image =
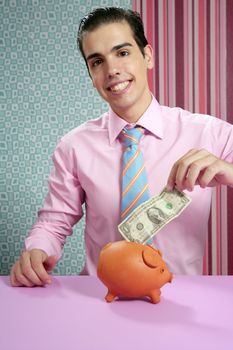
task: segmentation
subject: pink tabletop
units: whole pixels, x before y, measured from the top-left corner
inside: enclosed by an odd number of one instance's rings
[[[106,290],[105,286],[95,277],[77,276],[53,277],[53,282],[50,286],[33,288],[14,288],[9,285],[9,277],[0,277],[0,350],[84,350],[145,349],[163,350],[184,349],[190,350],[194,349],[233,350],[233,276],[175,276],[173,282],[164,286],[162,290],[162,297],[160,304],[153,304],[145,300],[117,300],[109,304],[104,301]]]

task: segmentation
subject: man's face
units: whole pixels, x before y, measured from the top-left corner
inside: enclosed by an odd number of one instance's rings
[[[122,118],[130,122],[135,122],[142,115],[149,105],[151,101],[151,96],[148,85],[147,74],[147,69],[153,68],[153,61],[152,48],[148,45],[144,48],[145,56],[144,58],[134,38],[128,23],[124,22],[120,22],[103,25],[91,32],[86,33],[83,39],[83,48],[93,85],[99,93],[110,105],[113,110]]]

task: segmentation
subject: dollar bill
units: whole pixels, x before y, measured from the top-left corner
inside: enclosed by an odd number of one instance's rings
[[[175,187],[172,191],[168,191],[166,188],[157,196],[155,196],[146,201],[139,206],[131,213],[118,225],[118,229],[122,236],[128,241],[138,242],[139,243],[144,244],[158,233],[158,231],[162,228],[172,220],[180,215],[183,210],[190,204],[191,200],[184,192],[180,192]]]

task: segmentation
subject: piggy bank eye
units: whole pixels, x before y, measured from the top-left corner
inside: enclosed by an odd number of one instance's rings
[[[165,269],[164,271],[164,268],[161,268],[160,271],[162,273],[164,273]]]

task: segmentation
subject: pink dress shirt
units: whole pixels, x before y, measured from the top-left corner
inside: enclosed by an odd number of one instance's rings
[[[121,163],[123,147],[119,133],[128,123],[120,118],[111,110],[97,119],[88,121],[66,134],[57,146],[53,156],[54,165],[49,180],[49,191],[43,207],[38,214],[38,218],[25,242],[26,249],[40,248],[50,255],[61,256],[66,237],[72,233],[72,226],[77,223],[83,215],[83,205],[85,205],[86,213],[85,237],[86,261],[83,273],[95,275],[98,258],[101,249],[106,243],[123,239],[116,228],[120,221]],[[167,179],[174,162],[181,157],[192,148],[205,149],[219,157],[233,163],[233,126],[216,118],[205,115],[192,114],[179,108],[171,108],[159,105],[154,97],[150,105],[137,123],[146,129],[140,144],[145,159],[145,163],[148,174],[149,188],[151,196],[159,194],[166,185]],[[196,185],[194,191],[186,193],[193,198],[190,206],[178,217],[161,230],[154,238],[154,245],[161,250],[170,270],[176,274],[201,274],[203,257],[211,199],[211,188],[202,189]]]

